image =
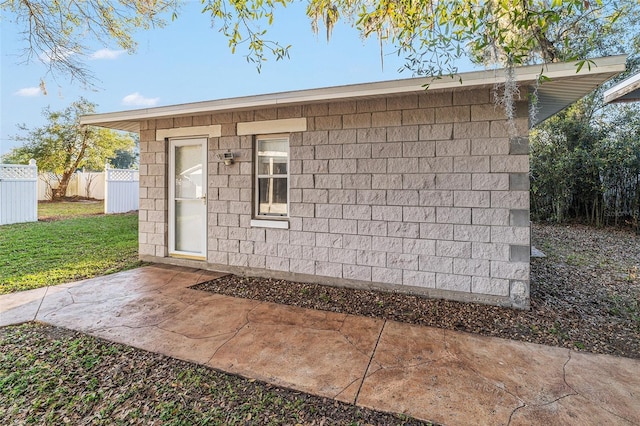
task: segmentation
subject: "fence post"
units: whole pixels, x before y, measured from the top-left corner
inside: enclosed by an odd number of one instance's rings
[[[32,172],[33,182],[32,186],[33,186],[32,190],[34,194],[32,198],[32,211],[34,214],[32,217],[33,221],[38,221],[38,171],[37,164],[36,160],[32,158],[29,162],[29,166],[31,167]]]
[[[104,184],[104,203],[103,201],[104,209],[104,213],[107,214],[109,213],[109,205],[108,207],[109,199],[109,183],[110,177],[109,175],[110,165],[107,161],[105,164],[104,179],[105,179]]]

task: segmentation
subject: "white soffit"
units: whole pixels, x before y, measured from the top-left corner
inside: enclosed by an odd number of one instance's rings
[[[640,101],[640,73],[639,73],[626,79],[604,92],[604,99],[605,103],[627,102]]]
[[[108,113],[81,116],[81,124],[135,132],[139,132],[141,121],[161,118],[192,115],[199,115],[232,110],[244,110],[258,108],[365,98],[379,96],[423,92],[425,84],[429,84],[428,91],[455,90],[462,90],[485,86],[490,87],[505,82],[505,70],[495,70],[470,72],[434,80],[425,77],[313,89],[234,98]],[[625,67],[626,54],[595,59],[590,67],[585,66],[576,74],[576,63],[559,63],[521,67],[516,69],[516,80],[522,86],[533,86],[541,74],[549,78],[538,88],[538,114],[532,125],[536,124],[556,113],[587,94],[607,80],[623,71]]]
[[[582,72],[576,74],[574,69],[573,74],[551,79],[551,81],[545,82],[538,87],[538,101],[536,115],[529,125],[534,126],[552,116],[577,101],[591,92],[609,79],[614,77],[625,69],[625,62],[626,56],[622,56],[621,61],[618,66],[601,66],[600,60],[595,60],[597,66],[592,66],[590,71],[586,73]]]

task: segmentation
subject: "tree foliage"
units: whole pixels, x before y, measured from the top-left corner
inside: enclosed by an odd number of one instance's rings
[[[637,32],[632,30],[638,21],[637,9],[599,36],[593,45],[599,55],[607,55],[621,49],[629,54],[626,72],[568,108],[539,125],[530,133],[531,151],[531,212],[534,219],[561,222],[571,220],[577,220],[600,226],[610,224],[617,225],[626,221],[632,223],[638,230],[640,215],[640,104],[608,105],[603,104],[603,90],[640,70],[640,45]]]
[[[419,74],[439,75],[444,71],[449,73],[457,71],[455,64],[462,56],[467,56],[475,63],[508,67],[536,63],[545,63],[570,60],[586,60],[593,47],[592,40],[605,29],[615,26],[619,18],[627,15],[638,7],[631,2],[627,4],[604,0],[589,1],[579,0],[451,0],[447,1],[427,0],[380,0],[372,2],[347,0],[327,3],[312,0],[312,4],[324,12],[321,16],[316,8],[310,16],[314,18],[358,14],[356,25],[364,36],[375,35],[386,40],[390,40],[407,59],[407,67]],[[338,12],[331,14],[326,11],[336,7]]]
[[[406,67],[415,73],[435,76],[456,73],[459,58],[466,57],[479,64],[511,67],[525,64],[577,60],[584,66],[595,52],[622,53],[620,43],[606,45],[602,37],[624,26],[628,37],[640,40],[638,28],[638,2],[634,0],[376,0],[306,0],[306,14],[316,32],[324,25],[328,40],[336,23],[342,20],[352,23],[363,37],[374,36],[395,48],[398,54],[406,57]],[[85,81],[88,75],[81,58],[88,53],[86,41],[94,39],[104,45],[115,43],[128,51],[135,51],[136,44],[131,35],[134,30],[164,24],[163,16],[179,17],[180,6],[197,7],[194,3],[182,0],[72,0],[65,2],[42,0],[0,0],[2,11],[11,11],[17,22],[24,27],[24,36],[27,41],[26,58],[38,57],[54,69]],[[201,11],[210,15],[213,24],[227,39],[231,50],[244,49],[247,60],[259,66],[269,58],[282,59],[289,56],[290,44],[269,38],[267,30],[276,20],[277,11],[300,0],[201,0]]]
[[[405,68],[419,75],[439,76],[456,73],[459,60],[465,57],[478,64],[510,68],[521,65],[577,60],[580,67],[591,64],[588,59],[598,53],[623,53],[621,44],[613,45],[602,41],[602,36],[625,28],[629,37],[640,39],[637,29],[640,6],[637,1],[595,0],[447,0],[308,0],[306,12],[316,33],[324,25],[328,41],[335,24],[342,19],[352,23],[363,37],[374,36],[394,47],[397,54],[406,57]],[[220,30],[228,39],[232,51],[246,43],[248,60],[259,64],[270,55],[280,59],[288,56],[290,46],[268,39],[266,27],[273,23],[278,8],[295,2],[295,0],[202,0],[205,5],[204,11],[211,14],[213,21],[220,23]]]
[[[145,29],[166,25],[163,16],[171,13],[175,14],[182,0],[68,0],[63,2],[50,0],[0,0],[0,9],[3,13],[3,19],[12,19],[23,29],[22,35],[27,44],[22,55],[27,63],[35,59],[47,65],[52,72],[58,72],[85,83],[91,83],[92,75],[85,65],[85,61],[90,52],[90,42],[96,42],[104,46],[116,45],[129,52],[135,51],[137,44],[132,35],[138,29]],[[46,91],[44,80],[40,86]]]
[[[139,138],[138,134],[131,134],[134,141],[134,146],[123,149],[116,149],[113,157],[108,159],[108,162],[112,168],[119,169],[137,169],[139,164]]]
[[[532,215],[535,219],[556,221],[579,220],[595,225],[620,224],[624,221],[631,221],[637,228],[640,215],[640,107],[633,104],[603,107],[596,94],[592,94],[544,123],[531,132],[531,173]]]
[[[134,139],[128,134],[123,134],[111,130],[79,125],[79,120],[82,115],[95,112],[95,104],[81,98],[62,111],[52,111],[48,108],[44,109],[43,114],[47,120],[47,124],[36,128],[30,129],[23,125],[19,128],[26,133],[15,137],[17,141],[23,141],[23,145],[14,149],[3,158],[4,162],[15,163],[26,163],[32,158],[37,160],[39,170],[51,172],[55,175],[58,183],[57,188],[52,191],[53,198],[65,197],[70,178],[76,170],[84,167],[94,170],[102,170],[107,159],[115,157],[116,150],[132,150],[134,146]]]

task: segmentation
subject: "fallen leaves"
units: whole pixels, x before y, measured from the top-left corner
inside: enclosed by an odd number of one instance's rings
[[[219,372],[205,367],[84,335],[78,332],[36,323],[0,328],[0,416],[3,424],[62,424],[85,425],[91,424],[174,425],[234,425],[258,424],[283,425],[301,424],[307,426],[324,424],[339,425],[362,425],[369,424],[392,425],[420,425],[429,424],[417,420],[362,408]]]

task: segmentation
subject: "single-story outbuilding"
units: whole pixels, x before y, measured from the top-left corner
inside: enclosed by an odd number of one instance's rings
[[[575,64],[566,63],[518,68],[515,74],[519,89],[512,127],[494,100],[494,88],[505,81],[505,71],[472,72],[431,81],[428,91],[423,87],[430,79],[418,78],[253,96],[85,116],[81,123],[140,133],[140,175],[139,252],[142,260],[244,274],[347,286],[373,288],[521,308],[529,307],[530,247],[528,134],[530,127],[561,110],[624,69],[625,56],[600,58],[577,73]],[[537,115],[531,121],[528,102],[542,72],[548,78],[537,87]]]

